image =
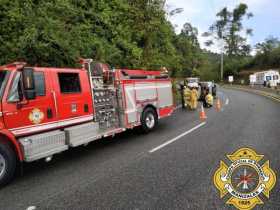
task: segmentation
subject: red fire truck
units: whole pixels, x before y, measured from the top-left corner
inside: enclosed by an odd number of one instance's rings
[[[13,178],[17,166],[21,166],[23,162],[29,162],[41,159],[50,160],[53,155],[80,145],[86,145],[90,142],[104,137],[111,136],[137,126],[141,127],[144,132],[148,132],[154,129],[159,119],[171,115],[174,109],[171,82],[166,73],[159,71],[153,71],[118,69],[110,69],[106,64],[95,63],[90,59],[82,59],[81,63],[82,67],[77,69],[63,68],[28,67],[25,63],[17,62],[0,67],[0,97],[1,101],[0,112],[0,185],[5,185]]]

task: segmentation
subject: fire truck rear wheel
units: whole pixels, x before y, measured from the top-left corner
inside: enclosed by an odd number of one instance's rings
[[[144,110],[142,114],[141,121],[141,127],[143,132],[146,133],[150,132],[151,131],[157,126],[158,122],[158,117],[156,112],[153,108],[149,107],[145,109]]]
[[[10,145],[6,143],[0,143],[0,186],[3,186],[7,184],[11,181],[15,174],[16,168],[16,157],[14,152]]]

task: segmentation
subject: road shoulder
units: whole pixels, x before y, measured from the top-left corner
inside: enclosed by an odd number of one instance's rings
[[[236,90],[245,91],[251,93],[252,93],[266,97],[271,99],[280,103],[280,95],[272,93],[270,93],[267,91],[260,90],[251,88],[245,86],[231,85],[223,85],[222,87],[226,89],[232,89]]]

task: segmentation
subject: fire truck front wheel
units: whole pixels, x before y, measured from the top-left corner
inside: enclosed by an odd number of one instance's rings
[[[156,126],[158,122],[158,117],[156,112],[153,108],[149,107],[148,107],[143,111],[141,119],[141,127],[143,132],[146,133],[147,133],[153,130]]]
[[[3,186],[7,184],[11,181],[14,176],[16,168],[16,158],[15,154],[13,150],[10,146],[9,144],[0,142],[0,186]]]

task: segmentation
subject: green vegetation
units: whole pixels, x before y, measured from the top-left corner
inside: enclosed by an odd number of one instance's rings
[[[147,69],[159,69],[165,67],[169,70],[171,75],[177,77],[198,76],[205,80],[218,80],[220,65],[219,55],[201,49],[198,40],[198,30],[190,23],[186,23],[180,33],[176,34],[174,28],[167,17],[178,14],[183,10],[179,8],[167,13],[164,8],[164,0],[31,0],[0,0],[0,64],[5,64],[17,60],[27,61],[30,65],[51,66],[76,66],[79,58],[92,58],[97,61],[105,62],[115,67]],[[205,34],[210,38],[208,44],[212,43],[218,39],[223,39],[225,43],[225,75],[238,73],[240,69],[258,66],[262,67],[279,65],[279,45],[268,41],[259,46],[259,51],[255,58],[249,56],[250,46],[246,44],[246,37],[241,36],[241,31],[245,30],[242,25],[244,17],[253,17],[245,4],[241,4],[231,11],[225,8],[217,14],[217,21],[211,26],[209,32]],[[252,29],[246,29],[246,35],[252,35]]]
[[[233,57],[226,55],[224,65],[225,73],[225,77],[229,75],[235,75],[238,77],[242,77],[239,79],[248,79],[249,74],[248,73],[256,71],[260,71],[270,69],[278,69],[279,71],[280,65],[280,41],[276,38],[272,37],[268,37],[266,40],[260,43],[256,44],[255,48],[256,50],[256,55],[254,56],[248,55]],[[245,71],[245,73],[244,74],[241,72]]]
[[[257,53],[255,57],[251,58],[246,67],[247,68],[262,69],[275,68],[279,68],[280,66],[280,41],[276,38],[272,37],[268,37],[265,41],[256,45]]]
[[[191,24],[187,23],[180,34],[176,34],[172,25],[167,19],[167,14],[164,8],[164,2],[160,0],[88,0],[84,1],[74,0],[0,0],[0,35],[0,65],[17,60],[25,60],[31,65],[56,66],[75,66],[79,57],[89,57],[116,67],[158,69],[165,67],[170,70],[172,76],[189,76],[193,74],[206,75],[209,64],[206,53],[201,50],[197,40],[198,31]],[[173,15],[180,12],[180,7],[168,15]]]

